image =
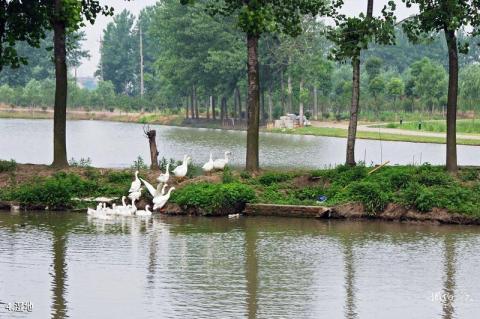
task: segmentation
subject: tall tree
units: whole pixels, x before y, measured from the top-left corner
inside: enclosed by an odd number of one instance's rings
[[[404,29],[412,40],[416,40],[423,33],[443,32],[446,40],[448,49],[449,75],[447,107],[447,138],[446,167],[449,172],[456,173],[458,169],[457,160],[456,125],[458,96],[459,52],[468,52],[468,46],[460,44],[460,51],[457,35],[458,31],[467,27],[472,29],[472,34],[476,35],[480,26],[480,1],[476,0],[402,0],[409,8],[413,5],[417,5],[419,9],[419,14],[406,21],[403,25]]]
[[[367,0],[367,15],[362,13],[357,17],[348,17],[338,13],[335,18],[336,28],[332,28],[327,37],[334,42],[336,46],[332,49],[332,58],[339,61],[349,60],[350,59],[353,71],[352,82],[352,94],[349,126],[347,140],[346,161],[346,165],[355,166],[355,147],[360,97],[360,58],[362,50],[366,50],[371,40],[383,44],[393,44],[395,35],[394,30],[394,22],[395,18],[393,14],[395,7],[394,1],[389,1],[388,6],[385,6],[382,11],[382,17],[373,17],[374,0]]]
[[[294,36],[302,32],[301,25],[302,18],[306,15],[316,16],[318,14],[324,14],[328,12],[329,8],[326,1],[322,0],[299,0],[295,1],[281,0],[269,0],[265,1],[247,0],[240,1],[236,0],[225,0],[225,1],[213,3],[209,8],[210,13],[214,15],[235,16],[241,30],[246,34],[248,87],[247,104],[248,123],[247,136],[246,169],[249,171],[257,171],[259,168],[259,145],[260,87],[258,46],[260,37],[263,34],[271,32],[280,32]],[[180,0],[185,5],[193,0]]]

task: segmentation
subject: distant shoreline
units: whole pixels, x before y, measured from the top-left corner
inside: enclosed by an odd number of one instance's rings
[[[103,110],[92,110],[88,111],[80,110],[67,110],[67,120],[90,120],[145,124],[151,124],[175,126],[220,129],[227,129],[221,127],[220,122],[208,122],[204,121],[196,123],[184,124],[185,119],[183,115],[167,115],[158,113],[142,112],[124,112],[116,110],[112,112]],[[417,135],[407,134],[403,134],[402,130],[395,131],[391,129],[387,129],[375,131],[371,130],[363,130],[360,128],[357,133],[357,139],[378,140],[419,143],[445,144],[445,138],[424,133]],[[347,129],[343,122],[326,121],[326,122],[315,121],[313,126],[293,129],[271,129],[263,128],[262,131],[267,132],[283,134],[305,135],[347,138]],[[21,107],[9,108],[4,106],[0,108],[0,118],[11,119],[53,119],[53,110],[49,108],[45,110],[38,108],[25,108]],[[480,135],[477,140],[475,136],[472,138],[457,138],[457,144],[461,145],[480,146]],[[368,126],[377,125],[380,123],[368,123]]]

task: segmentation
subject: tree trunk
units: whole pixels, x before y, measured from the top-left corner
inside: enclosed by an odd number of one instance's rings
[[[158,157],[159,153],[157,149],[156,140],[156,130],[149,130],[145,132],[145,134],[149,141],[150,152],[151,158],[151,164],[150,169],[153,170],[159,170],[160,168],[158,162]]]
[[[191,114],[191,118],[194,119],[195,117],[194,99],[194,96],[193,89],[190,95],[190,102]]]
[[[54,20],[52,23],[54,34],[54,50],[55,70],[56,84],[55,91],[54,114],[54,150],[52,166],[60,168],[68,166],[66,143],[66,118],[67,96],[67,82],[66,47],[66,27],[64,22],[60,20]],[[59,13],[62,12],[62,0],[55,0],[55,12]]]
[[[193,98],[195,113],[195,118],[198,119],[199,119],[199,111],[198,106],[197,93],[196,95],[197,90],[195,84],[193,87]]]
[[[224,103],[224,111],[225,119],[229,119],[228,109],[228,105],[227,103],[228,99],[225,97],[223,97]]]
[[[210,109],[212,108],[213,102],[213,96],[210,96],[209,99],[209,104],[207,106],[207,119],[210,119]]]
[[[237,118],[238,103],[237,99],[236,88],[234,90],[234,94],[233,99],[234,103],[233,118]]]
[[[456,173],[458,169],[457,162],[457,153],[456,130],[457,104],[458,92],[458,56],[457,39],[455,33],[455,31],[445,30],[445,34],[448,48],[449,62],[449,78],[448,91],[447,114],[447,147],[446,162],[447,170],[452,173]]]
[[[273,121],[273,106],[272,89],[272,84],[270,83],[268,87],[268,121],[271,122]]]
[[[302,77],[300,80],[300,84],[299,88],[300,92],[299,97],[300,97],[299,102],[299,107],[300,127],[303,127],[304,125],[303,116],[304,118],[304,105],[302,97],[302,93],[304,84],[304,81]]]
[[[258,53],[258,42],[259,38],[258,35],[247,34],[247,49],[248,89],[248,94],[247,111],[248,117],[246,161],[246,170],[251,172],[254,171],[258,171],[259,167],[259,104],[260,100],[259,91],[259,76]]]
[[[262,89],[260,90],[261,94],[261,104],[260,118],[262,122],[265,121],[265,89]]]
[[[243,118],[242,109],[242,105],[240,89],[237,86],[237,90],[238,106],[238,110],[239,118],[241,119]]]
[[[313,112],[313,118],[314,120],[318,120],[318,92],[317,87],[318,86],[314,85],[313,92],[314,101]]]
[[[212,116],[213,120],[216,120],[216,100],[215,96],[212,96]]]
[[[284,77],[284,73],[282,69],[280,73],[281,91],[281,101],[282,115],[285,115],[285,88]]]
[[[292,78],[290,74],[289,73],[287,80],[287,113],[292,113],[293,111],[292,90],[293,92],[292,82]]]
[[[356,166],[355,157],[355,146],[357,127],[359,105],[360,89],[360,57],[356,57],[352,59],[353,74],[351,110],[350,111],[350,119],[348,133],[347,142],[346,165],[352,166]]]
[[[188,95],[185,99],[186,105],[185,103],[186,118],[188,121],[189,117],[189,100]]]
[[[220,111],[220,118],[223,126],[223,122],[225,118],[225,112],[224,97],[223,97],[219,100],[221,100]]]

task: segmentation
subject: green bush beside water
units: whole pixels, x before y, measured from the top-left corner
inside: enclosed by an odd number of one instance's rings
[[[218,215],[231,212],[232,213],[236,211],[236,209],[255,199],[255,191],[249,186],[235,182],[223,184],[215,184],[202,182],[197,184],[191,184],[184,187],[173,193],[171,201],[176,203],[182,207],[187,208],[196,208],[201,210],[204,215]]]

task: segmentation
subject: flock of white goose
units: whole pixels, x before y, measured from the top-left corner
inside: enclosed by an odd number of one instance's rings
[[[111,208],[107,207],[106,203],[99,203],[95,209],[87,208],[87,215],[99,219],[112,219],[116,216],[151,216],[150,205],[146,205],[144,210],[138,210],[134,203],[140,199],[142,192],[142,182],[153,198],[153,211],[163,208],[170,198],[171,194],[175,189],[175,187],[170,187],[167,193],[166,190],[170,176],[170,164],[168,162],[165,173],[161,173],[157,178],[158,184],[156,188],[151,184],[143,179],[138,177],[139,172],[135,171],[135,178],[130,187],[128,197],[131,201],[131,204],[126,205],[126,196],[122,196],[122,204],[120,207],[113,203]],[[226,151],[223,158],[214,160],[211,153],[208,161],[202,166],[202,170],[208,174],[215,170],[224,170],[229,161],[230,152]],[[185,178],[188,171],[188,165],[191,161],[191,157],[185,154],[182,163],[182,164],[176,167],[172,172],[176,178]]]

